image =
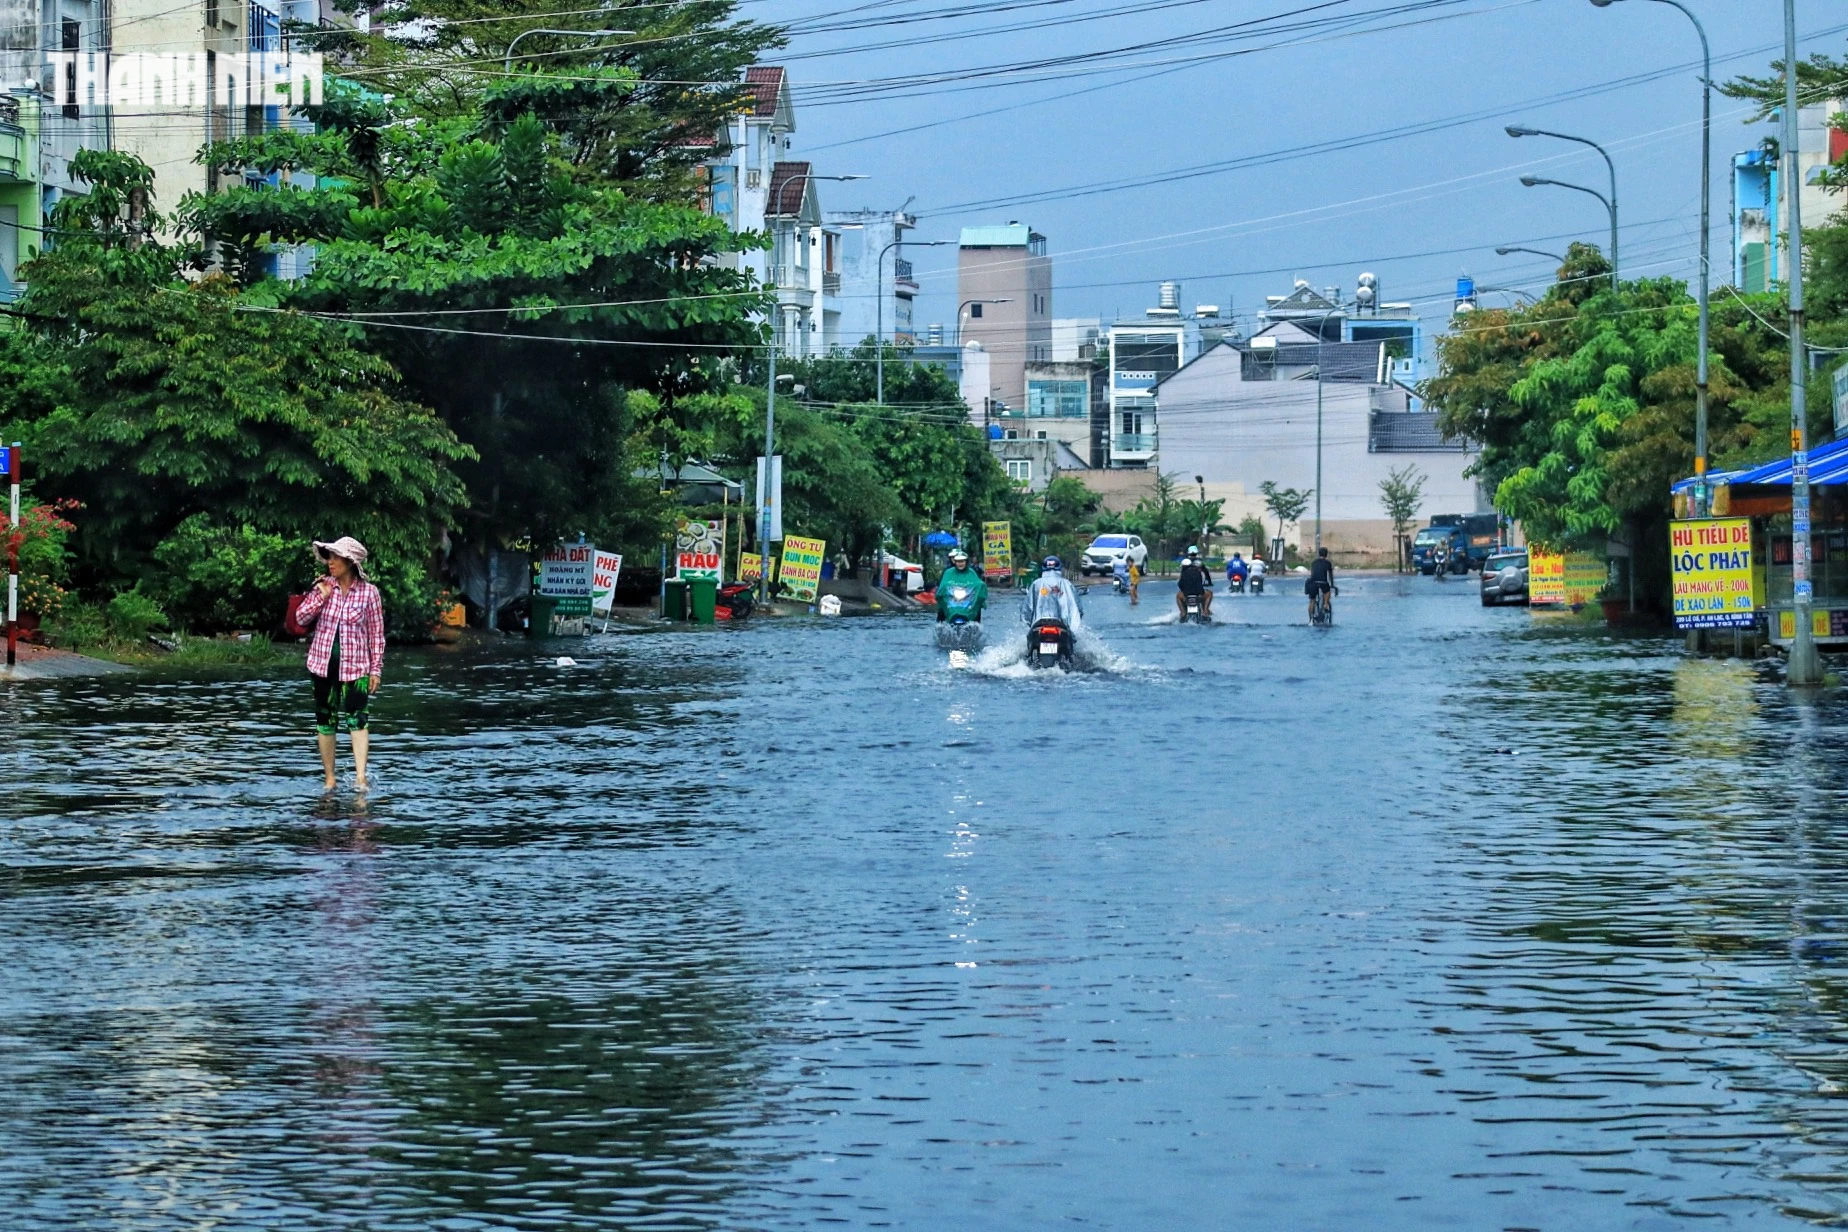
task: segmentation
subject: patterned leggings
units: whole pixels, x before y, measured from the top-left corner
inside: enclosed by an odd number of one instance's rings
[[[334,735],[338,729],[338,719],[345,718],[344,725],[349,732],[365,730],[367,726],[367,706],[369,699],[369,682],[364,678],[344,683],[338,680],[339,665],[337,644],[328,664],[328,673],[324,676],[310,673],[313,688],[316,731],[321,735]]]

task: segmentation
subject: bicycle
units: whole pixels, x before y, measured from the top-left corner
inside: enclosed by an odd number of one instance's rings
[[[1312,597],[1310,617],[1312,626],[1321,627],[1331,626],[1333,621],[1331,596],[1339,593],[1337,588],[1330,587],[1326,589],[1318,589]]]

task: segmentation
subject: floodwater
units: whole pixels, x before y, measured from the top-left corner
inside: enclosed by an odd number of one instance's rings
[[[947,668],[924,619],[790,620],[708,632],[614,634],[580,643],[393,653],[374,715],[378,792],[320,800],[305,685],[298,677],[102,680],[3,686],[8,737],[0,877],[0,1227],[131,1230],[811,1229],[1654,1229],[1848,1222],[1848,843],[1843,840],[1843,698],[1794,699],[1761,664],[1685,658],[1677,645],[1478,604],[1471,582],[1350,580],[1331,630],[1310,630],[1294,583],[1260,599],[1221,596],[1217,628],[1152,623],[1172,600],[1153,584],[1141,609],[1096,587],[1087,606],[1113,670],[1070,675]]]

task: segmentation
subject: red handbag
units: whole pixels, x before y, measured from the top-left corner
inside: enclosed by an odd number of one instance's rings
[[[308,596],[304,594],[291,594],[287,599],[283,624],[283,630],[289,637],[303,637],[309,635],[309,628],[300,622],[298,614],[300,607]]]

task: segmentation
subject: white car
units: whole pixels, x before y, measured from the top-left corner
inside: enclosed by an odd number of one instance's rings
[[[1082,576],[1105,575],[1112,573],[1117,562],[1126,559],[1145,569],[1149,551],[1139,536],[1128,534],[1101,534],[1085,549],[1080,565]]]

